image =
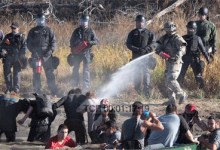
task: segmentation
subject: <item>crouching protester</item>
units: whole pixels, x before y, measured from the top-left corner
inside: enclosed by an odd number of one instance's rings
[[[20,112],[26,112],[26,108],[27,108],[26,104],[26,100],[24,99],[23,101],[22,99],[18,100],[14,97],[4,95],[0,95],[0,121],[1,119],[0,126],[0,136],[3,132],[5,134],[6,138],[6,142],[14,142],[16,138],[17,127],[16,124],[16,118]]]
[[[68,127],[66,125],[62,124],[60,125],[59,126],[57,131],[57,135],[50,138],[48,142],[45,147],[45,149],[57,149],[62,148],[66,149],[76,147],[77,145],[73,140],[68,134]]]
[[[154,113],[148,111],[144,111],[143,109],[143,105],[141,102],[137,101],[133,103],[132,108],[132,113],[133,111],[132,117],[126,120],[125,121],[122,125],[122,130],[121,139],[122,147],[125,149],[144,149],[144,140],[147,129],[162,131],[164,128],[161,122],[156,118]],[[140,116],[144,115],[144,117],[143,118]]]
[[[92,143],[96,144],[103,143],[104,141],[103,136],[102,132],[103,134],[106,130],[106,124],[104,124],[108,121],[116,122],[117,115],[115,111],[112,107],[108,99],[102,99],[100,102],[100,104],[97,109],[96,112],[93,125],[92,126],[92,131],[90,133],[90,137],[92,141]]]
[[[203,131],[207,131],[208,129],[208,128],[206,124],[201,118],[199,115],[199,113],[196,107],[196,105],[190,103],[186,105],[185,108],[184,113],[182,115],[188,124],[191,132],[193,133],[193,128],[194,124],[197,124]]]
[[[22,125],[29,116],[31,119],[30,125],[30,130],[28,136],[27,141],[32,142],[34,141],[47,142],[50,137],[51,134],[51,130],[50,126],[55,117],[53,116],[56,114],[53,110],[52,108],[52,104],[50,102],[50,97],[47,95],[39,95],[35,93],[35,100],[28,100],[27,102],[29,106],[28,105],[28,109],[26,113],[23,117],[22,119],[18,120],[18,123]]]
[[[85,95],[81,94],[81,89],[77,88],[69,91],[67,96],[65,96],[62,98],[57,102],[53,104],[53,108],[55,109],[60,107],[63,106],[66,114],[66,119],[64,122],[64,124],[68,126],[69,131],[68,131],[69,133],[73,131],[75,132],[76,140],[77,144],[85,144],[87,136],[86,135],[86,129],[85,127],[83,114],[76,111],[77,109],[87,98]]]
[[[207,148],[211,150],[220,150],[220,134],[219,121],[213,116],[209,116],[208,119],[208,129],[209,133],[208,134],[204,134],[198,138],[198,142],[199,141],[201,145],[200,149],[204,149]]]
[[[195,139],[194,138],[192,132],[191,133],[190,128],[186,121],[183,117],[182,115],[178,115],[180,120],[179,133],[176,143],[177,144],[193,144],[191,143],[199,144],[199,142]]]
[[[109,121],[108,121],[104,124],[106,124],[106,130],[104,134],[104,144],[103,142],[100,146],[101,149],[111,149],[115,148],[113,149],[118,148],[116,149],[121,148],[121,144],[119,143],[121,139],[121,132],[119,131],[117,126],[115,122]]]

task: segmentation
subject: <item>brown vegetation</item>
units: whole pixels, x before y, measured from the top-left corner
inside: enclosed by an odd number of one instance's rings
[[[134,19],[136,13],[130,11],[129,15],[122,14],[120,13],[115,15],[109,21],[103,22],[95,22],[93,16],[91,16],[92,20],[91,25],[95,30],[100,40],[100,44],[94,47],[93,50],[95,54],[95,61],[91,64],[93,89],[96,89],[110,78],[110,75],[123,65],[129,62],[131,55],[124,44],[128,33],[135,26]],[[57,38],[57,50],[55,53],[61,60],[58,68],[55,72],[59,88],[64,92],[67,92],[71,87],[71,83],[70,81],[72,72],[72,68],[67,64],[66,59],[67,55],[70,53],[69,42],[72,31],[76,28],[78,24],[71,21],[66,21],[62,23],[57,22],[52,18],[48,18],[48,25],[55,31]],[[203,91],[197,90],[193,75],[190,69],[186,77],[185,87],[191,97],[195,97],[199,98],[206,97],[219,98],[220,83],[219,70],[219,60],[215,59],[214,63],[207,66],[204,75],[206,83],[206,87]],[[164,33],[161,31],[164,21],[173,20],[177,24],[180,35],[185,34],[186,30],[185,26],[188,20],[196,20],[195,16],[189,17],[184,10],[187,6],[188,2],[172,12],[162,17],[149,26],[147,27],[156,33],[158,37]],[[153,98],[159,98],[163,97],[165,89],[163,80],[164,62],[157,56],[158,64],[153,73]],[[34,26],[34,22],[26,23],[21,17],[19,13],[11,19],[3,21],[0,28],[7,34],[10,30],[9,26],[12,20],[15,20],[19,22],[21,26],[21,31],[27,35],[30,28]],[[22,92],[30,92],[32,88],[32,71],[30,67],[22,72]],[[216,18],[213,17],[217,15],[217,13],[213,11],[219,6],[216,0],[216,7],[210,10],[215,24],[218,23]],[[0,80],[1,90],[4,91],[4,82],[3,77]],[[205,5],[205,3],[197,4],[195,11],[197,11],[200,6]],[[45,78],[43,75],[43,88],[45,88]],[[0,72],[3,75],[2,68]],[[220,54],[217,54],[216,59],[217,58]],[[206,5],[210,8],[212,6]],[[128,4],[130,1],[126,1]],[[194,13],[194,10],[190,11]]]

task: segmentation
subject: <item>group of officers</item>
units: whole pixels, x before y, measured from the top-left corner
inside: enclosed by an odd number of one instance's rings
[[[164,25],[165,35],[156,40],[154,33],[146,28],[146,20],[144,16],[140,15],[136,16],[136,28],[129,33],[126,44],[127,44],[128,49],[132,51],[132,59],[134,59],[149,53],[155,50],[157,54],[166,60],[165,79],[165,83],[168,90],[167,92],[169,101],[166,103],[175,103],[176,99],[179,99],[179,104],[182,104],[187,97],[187,94],[182,89],[180,85],[183,85],[184,77],[189,66],[190,65],[192,67],[195,78],[199,88],[202,89],[204,88],[204,81],[202,77],[203,72],[205,63],[200,59],[200,53],[202,53],[209,64],[213,58],[213,57],[216,52],[216,28],[214,24],[208,20],[208,15],[209,13],[207,7],[201,7],[198,12],[199,20],[195,21],[189,21],[186,26],[187,28],[187,34],[181,37],[181,36],[177,34],[177,28],[175,22],[166,22]],[[150,55],[148,58],[147,64],[140,63],[136,73],[140,75],[139,79],[142,80],[141,76],[143,75],[143,91],[141,88],[141,81],[136,82],[136,86],[135,87],[136,91],[142,93],[146,96],[150,96],[150,82],[151,70],[155,68],[156,64],[156,60]]]
[[[210,63],[216,51],[216,28],[214,24],[208,20],[208,9],[205,7],[201,7],[198,12],[199,20],[195,21],[191,21],[186,25],[187,29],[187,34],[182,37],[177,34],[176,30],[177,28],[175,23],[171,22],[166,22],[164,25],[165,34],[157,40],[154,33],[146,28],[146,18],[142,15],[137,15],[136,20],[136,28],[129,33],[126,43],[127,47],[132,53],[132,60],[156,50],[156,53],[166,60],[165,82],[168,90],[168,94],[169,102],[174,102],[178,98],[181,104],[187,97],[187,95],[180,86],[183,82],[188,67],[191,65],[199,88],[204,88],[204,82],[202,76],[205,63],[200,58],[200,52],[204,55],[208,63]],[[40,93],[41,91],[41,84],[40,80],[41,74],[38,67],[41,66],[44,68],[48,85],[52,95],[56,95],[58,91],[55,81],[55,77],[53,72],[59,64],[59,58],[52,56],[55,49],[56,40],[54,32],[46,25],[46,19],[44,13],[39,13],[36,18],[36,27],[33,27],[29,32],[26,40],[23,34],[19,32],[19,27],[18,23],[14,22],[10,25],[12,32],[3,37],[1,44],[0,55],[3,59],[4,76],[6,85],[6,92],[12,92],[19,93],[20,85],[20,73],[21,69],[26,67],[27,63],[27,59],[25,55],[27,48],[31,53],[31,59],[28,60],[33,69],[33,86],[35,92]],[[67,62],[73,67],[73,87],[80,87],[80,78],[79,71],[80,63],[83,62],[83,91],[89,91],[90,87],[90,64],[94,56],[91,50],[91,46],[98,44],[99,41],[95,33],[89,26],[89,16],[84,14],[80,17],[80,26],[73,31],[70,41],[71,53],[67,58]],[[149,63],[156,65],[156,61],[154,57],[149,56],[148,64],[144,65],[141,62],[139,67],[137,74],[140,76],[138,81],[135,81],[135,88],[137,92],[142,93],[146,96],[150,96],[151,92],[150,91],[150,70],[154,68]],[[144,89],[141,88],[142,78],[142,74]],[[13,68],[13,73],[11,73],[11,68]]]
[[[20,82],[21,78],[20,75],[21,69],[25,69],[28,64],[33,68],[33,82],[34,92],[38,93],[42,93],[41,88],[41,76],[42,68],[44,68],[48,86],[51,92],[51,95],[55,96],[59,93],[55,82],[55,78],[54,71],[59,64],[59,58],[52,56],[56,48],[56,40],[55,35],[51,28],[46,25],[46,18],[43,13],[39,13],[36,17],[36,26],[31,29],[28,34],[26,40],[24,34],[19,32],[19,25],[17,22],[13,22],[10,27],[11,27],[11,32],[4,37],[3,32],[1,32],[2,37],[1,41],[0,50],[0,56],[3,60],[4,77],[6,85],[6,89],[5,93],[9,93],[18,94],[20,89]],[[88,15],[83,14],[80,19],[80,27],[75,29],[70,40],[70,45],[72,52],[67,59],[68,63],[72,66],[74,66],[73,73],[74,87],[79,87],[79,70],[80,64],[82,61],[84,65],[83,74],[83,87],[84,91],[89,90],[90,86],[90,70],[89,65],[92,58],[91,47],[99,42],[94,32],[88,25],[89,19]],[[25,56],[27,49],[31,52],[31,58],[27,59],[27,57]],[[86,43],[86,45],[82,45],[82,43]]]

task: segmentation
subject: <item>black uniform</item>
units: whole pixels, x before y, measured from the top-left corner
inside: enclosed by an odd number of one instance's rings
[[[64,105],[64,108],[66,115],[67,118],[64,123],[68,126],[69,133],[72,131],[74,131],[76,136],[76,142],[79,143],[84,144],[85,142],[86,133],[86,129],[85,127],[83,114],[81,113],[76,112],[76,109],[86,100],[86,96],[77,94],[71,94],[62,98],[57,102],[54,104],[54,108],[57,108],[63,105]]]
[[[0,121],[1,119],[0,126],[0,134],[3,133],[5,133],[7,142],[11,142],[15,141],[15,132],[17,132],[16,119],[17,115],[21,112],[26,112],[28,104],[27,106],[26,100],[20,100],[17,102],[14,101],[14,99],[8,98],[2,95],[0,97]]]
[[[27,140],[28,141],[32,142],[35,141],[47,142],[50,137],[51,133],[51,131],[50,124],[51,126],[50,118],[48,117],[39,117],[37,113],[37,102],[36,100],[32,100],[28,102],[29,104],[29,106],[33,107],[33,109],[29,117],[31,118],[30,127],[30,129]]]
[[[36,26],[29,31],[27,39],[27,45],[30,52],[32,53],[33,63],[35,65],[37,59],[41,59],[44,70],[46,75],[48,86],[51,91],[51,92],[54,96],[57,92],[57,88],[55,84],[55,79],[53,63],[52,54],[54,52],[55,48],[56,41],[54,32],[48,27],[46,26]],[[37,73],[36,68],[37,67],[33,66],[33,84],[35,92],[40,92],[41,86],[41,74],[39,73]]]
[[[131,31],[128,35],[127,41],[126,44],[128,49],[132,51],[132,60],[137,58],[141,56],[151,52],[156,46],[155,43],[156,43],[156,39],[154,33],[150,31],[145,28],[146,29],[135,29]],[[151,57],[153,58],[147,58],[151,61],[146,61],[146,63],[142,63],[138,64],[141,66],[137,67],[136,74],[140,75],[137,77],[138,81],[135,81],[135,87],[136,91],[140,93],[141,91],[141,85],[142,73],[143,75],[143,80],[144,88],[143,90],[145,95],[148,96],[149,96],[150,76],[151,76],[149,70],[150,69],[154,68],[156,64],[156,62],[155,58]],[[152,67],[150,63],[152,63],[154,67]]]
[[[91,51],[92,46],[98,44],[98,39],[96,36],[95,32],[90,28],[86,28],[86,29],[80,26],[81,27],[76,28],[72,34],[70,41],[70,47],[72,48],[78,45],[81,41],[85,41],[88,42],[89,45],[79,53],[78,54],[74,54],[73,52],[74,57],[73,64],[73,86],[75,87],[79,87],[80,79],[79,73],[80,63],[83,62],[83,89],[84,91],[88,91],[90,88],[90,68],[89,64],[90,64],[93,58],[93,54]]]
[[[7,89],[8,92],[12,91],[19,92],[20,87],[20,83],[21,79],[20,80],[21,64],[21,59],[25,58],[25,55],[27,47],[25,38],[23,34],[19,33],[8,33],[4,38],[1,44],[1,53],[2,51],[2,50],[6,50],[7,54],[4,56],[3,60],[4,66],[3,64],[4,73],[4,77]],[[13,73],[11,72],[11,68],[13,68]]]
[[[181,71],[179,77],[178,76],[178,80],[182,85],[187,70],[190,64],[191,66],[196,80],[199,85],[200,88],[203,88],[204,86],[204,82],[202,76],[202,75],[204,68],[204,63],[201,59],[200,61],[200,53],[201,51],[207,61],[209,61],[209,57],[207,52],[204,46],[200,37],[196,35],[184,35],[183,37],[184,39],[187,43],[186,50],[186,54],[182,57],[183,63]]]

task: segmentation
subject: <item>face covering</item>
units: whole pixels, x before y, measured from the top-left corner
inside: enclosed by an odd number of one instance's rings
[[[88,21],[84,20],[80,20],[80,25],[85,28],[87,28],[89,23]]]
[[[187,34],[190,35],[194,35],[195,34],[195,30],[193,30],[187,29]]]
[[[46,22],[45,17],[40,17],[42,18],[37,18],[36,21],[37,26],[45,26],[46,24]]]

